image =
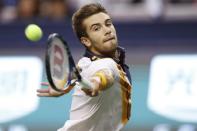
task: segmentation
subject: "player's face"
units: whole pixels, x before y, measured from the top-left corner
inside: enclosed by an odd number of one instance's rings
[[[87,45],[86,45],[89,49],[91,51],[96,54],[100,55],[104,55],[111,56],[115,51],[117,47],[117,38],[116,31],[112,22],[111,18],[107,14],[103,13],[97,13],[99,14],[95,14],[89,17],[84,20],[83,25],[85,26],[88,37],[86,41],[85,41]]]

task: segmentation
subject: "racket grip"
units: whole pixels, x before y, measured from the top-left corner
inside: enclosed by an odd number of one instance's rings
[[[81,81],[79,82],[81,83],[83,87],[81,88],[92,89],[94,85],[91,81],[86,78],[82,77]]]

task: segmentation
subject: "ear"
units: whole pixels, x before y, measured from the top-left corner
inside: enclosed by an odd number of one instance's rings
[[[91,45],[91,44],[90,40],[86,37],[82,37],[80,38],[82,45],[83,43],[86,47],[90,47]]]

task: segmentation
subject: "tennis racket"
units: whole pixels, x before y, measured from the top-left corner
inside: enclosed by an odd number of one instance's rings
[[[67,43],[63,38],[63,37],[56,33],[54,33],[49,35],[47,42],[46,57],[45,61],[46,71],[47,78],[52,88],[57,91],[66,93],[70,91],[74,86],[76,83],[77,82],[80,84],[82,84],[82,87],[85,88],[89,89],[92,87],[92,83],[86,79],[81,77],[81,76],[77,68],[76,67],[74,60],[69,49],[69,47]]]

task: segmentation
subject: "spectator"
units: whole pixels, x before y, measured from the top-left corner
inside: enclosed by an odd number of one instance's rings
[[[37,16],[39,12],[39,0],[19,0],[17,4],[17,14],[19,19],[31,19]]]
[[[65,19],[66,15],[67,16],[68,13],[67,10],[68,12],[67,8],[68,10],[67,6],[68,7],[65,1],[66,0],[41,0],[40,7],[40,16],[47,19],[54,20],[61,20]]]

